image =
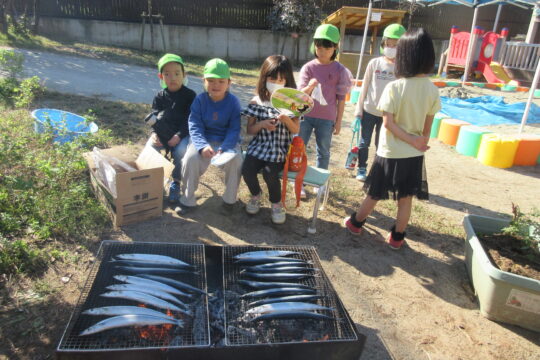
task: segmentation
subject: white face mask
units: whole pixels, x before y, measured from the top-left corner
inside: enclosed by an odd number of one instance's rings
[[[384,55],[388,58],[390,59],[394,59],[396,57],[397,49],[395,48],[385,47],[383,50]]]
[[[271,94],[276,90],[283,88],[285,86],[280,84],[274,83],[267,81],[266,83],[266,87],[270,94]]]

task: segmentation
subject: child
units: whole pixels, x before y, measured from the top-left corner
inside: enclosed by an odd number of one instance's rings
[[[242,169],[242,174],[252,196],[246,206],[246,212],[253,215],[260,211],[262,193],[257,175],[260,170],[268,187],[269,199],[272,204],[271,221],[276,224],[281,224],[285,222],[286,218],[285,210],[281,201],[281,188],[279,174],[283,168],[292,138],[292,134],[299,132],[299,119],[289,117],[280,113],[271,106],[270,99],[271,93],[277,89],[285,87],[296,88],[292,66],[289,60],[284,55],[274,55],[268,57],[263,63],[261,68],[255,96],[242,114],[247,116],[247,133],[255,136],[249,143]]]
[[[329,165],[331,140],[333,134],[339,135],[345,104],[345,97],[351,87],[352,76],[349,70],[335,60],[337,54],[340,37],[339,30],[334,25],[324,24],[317,28],[314,35],[314,41],[311,48],[315,58],[304,65],[300,72],[299,89],[310,96],[319,83],[327,106],[315,101],[314,109],[301,121],[299,134],[307,147],[312,132],[315,131],[315,135],[317,154],[317,167],[327,169]]]
[[[367,191],[367,196],[356,212],[345,220],[345,225],[352,234],[361,234],[363,225],[379,200],[388,199],[390,191],[398,206],[396,222],[387,238],[389,245],[392,249],[399,249],[404,242],[406,227],[410,218],[413,195],[422,200],[428,198],[424,161],[424,152],[430,149],[428,145],[430,130],[434,115],[441,108],[438,90],[427,77],[434,67],[435,56],[431,37],[423,28],[406,32],[398,42],[395,69],[397,80],[390,82],[384,90],[378,108],[383,114],[383,129],[375,159],[363,188]]]
[[[154,130],[146,145],[154,148],[158,151],[164,148],[171,152],[174,164],[174,169],[172,174],[173,180],[169,189],[169,202],[175,203],[179,200],[182,159],[186,151],[189,142],[188,119],[190,112],[190,108],[196,95],[194,91],[188,88],[184,84],[188,82],[185,76],[184,63],[183,59],[179,56],[174,54],[165,54],[158,62],[158,74],[162,88],[154,98],[152,108],[152,113],[157,119],[157,123],[153,126]]]
[[[229,67],[225,61],[216,58],[207,62],[204,68],[204,86],[206,91],[198,95],[193,102],[189,119],[189,131],[191,138],[182,166],[182,187],[183,193],[179,201],[179,205],[175,210],[178,214],[183,215],[196,206],[195,192],[198,188],[199,180],[209,166],[212,157],[228,151],[236,151],[236,155],[221,167],[225,172],[225,184],[226,188],[223,196],[224,206],[230,211],[237,200],[237,193],[240,181],[242,161],[241,153],[239,148],[240,132],[240,104],[238,99],[228,91],[231,83]]]
[[[384,29],[381,46],[385,55],[372,59],[368,64],[364,76],[361,96],[356,106],[355,112],[355,116],[361,125],[361,139],[358,154],[358,167],[356,179],[362,181],[366,181],[368,154],[374,128],[375,128],[375,147],[378,148],[380,130],[382,123],[382,112],[377,109],[378,103],[382,94],[383,90],[388,83],[396,79],[394,73],[394,62],[396,54],[396,48],[398,40],[406,31],[402,25],[398,24],[391,24]]]

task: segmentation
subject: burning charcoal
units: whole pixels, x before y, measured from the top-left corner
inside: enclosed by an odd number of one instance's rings
[[[256,333],[253,329],[244,329],[230,325],[228,328],[229,336],[239,336],[247,338],[248,341],[253,342],[256,338],[257,334]]]

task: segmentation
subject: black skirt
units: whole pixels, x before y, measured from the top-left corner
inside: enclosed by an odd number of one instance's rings
[[[396,200],[409,196],[415,196],[419,199],[424,200],[429,200],[428,187],[424,160],[424,156],[397,159],[380,157],[376,155],[373,163],[364,185],[364,189],[370,197],[376,200],[382,200],[389,199],[391,193],[393,199]]]

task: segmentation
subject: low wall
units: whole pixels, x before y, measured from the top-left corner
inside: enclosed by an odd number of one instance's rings
[[[249,30],[229,28],[217,28],[186,26],[164,25],[164,32],[165,43],[167,51],[180,54],[210,58],[217,57],[245,61],[260,61],[269,55],[280,53],[284,39],[286,41],[283,54],[289,57],[294,56],[293,39],[267,30]],[[39,33],[51,37],[74,41],[81,41],[132,48],[139,48],[141,35],[141,24],[136,23],[41,17],[39,23]],[[343,48],[348,52],[360,52],[362,36],[346,35]],[[312,39],[308,36],[300,36],[300,54],[299,58],[302,63],[314,57],[308,52]],[[154,25],[154,46],[156,51],[163,51],[161,30],[159,25]],[[144,49],[150,50],[151,46],[149,25],[145,26]],[[438,58],[440,43],[436,41],[435,46]]]

